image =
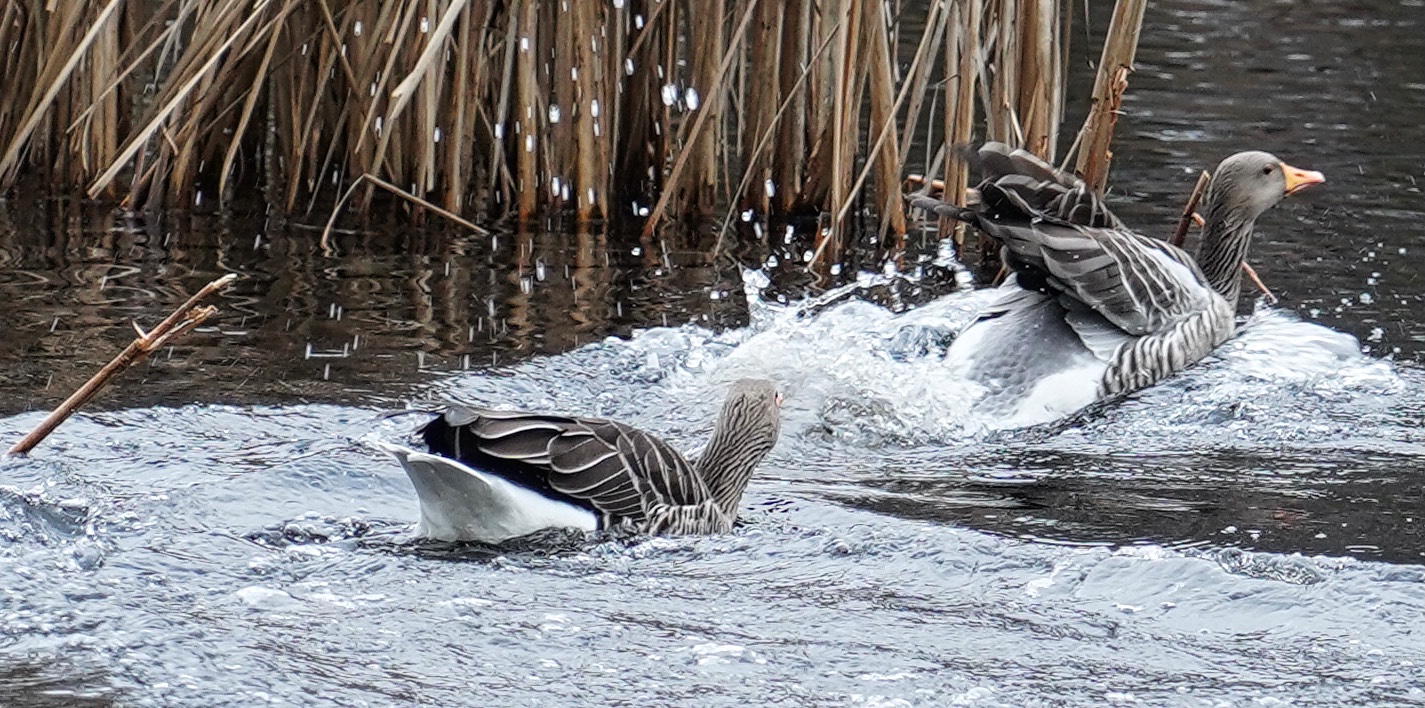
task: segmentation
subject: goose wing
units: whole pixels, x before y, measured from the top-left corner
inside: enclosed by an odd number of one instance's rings
[[[1053,217],[1066,222],[1092,227],[1123,228],[1123,223],[1088,185],[1076,176],[1059,170],[1030,152],[1020,149],[1011,149],[1003,143],[988,142],[979,149],[977,156],[983,172],[981,191],[983,199],[989,200],[985,206],[993,212],[1007,209]],[[998,189],[986,191],[984,185],[996,185]],[[1009,203],[999,203],[995,200],[1009,200]]]
[[[1039,283],[1074,298],[1132,336],[1156,333],[1209,306],[1212,293],[1195,261],[1178,247],[1120,228],[1088,226],[1021,209],[999,209],[989,219],[980,218],[980,227],[1003,244],[1006,264],[1021,275],[1020,284],[1032,287]],[[988,193],[1010,195],[995,184],[982,188]]]
[[[1028,152],[989,142],[977,153],[986,176],[979,186],[982,202],[970,210],[919,196],[911,203],[943,216],[971,223],[1003,244],[1005,264],[1019,275],[1019,284],[1026,288],[1058,292],[1077,301],[1129,335],[1139,336],[1159,332],[1208,306],[1213,295],[1195,261],[1181,249],[1129,230],[1080,179],[1057,170]]]
[[[660,438],[623,424],[595,418],[456,408],[428,424],[421,433],[432,452],[498,475],[549,496],[588,507],[608,517],[647,522],[650,511],[663,506],[695,505],[712,497],[703,481],[684,457]]]

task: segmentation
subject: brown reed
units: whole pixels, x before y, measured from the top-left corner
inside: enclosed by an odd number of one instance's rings
[[[903,234],[902,177],[913,143],[946,154],[944,173],[949,199],[962,200],[968,183],[962,151],[945,149],[973,141],[982,115],[984,134],[1052,157],[1062,119],[1068,24],[1064,0],[963,0],[889,4],[876,0],[624,0],[608,3],[543,0],[151,0],[97,3],[51,0],[47,3],[6,3],[0,15],[0,70],[13,79],[0,89],[0,190],[39,165],[48,184],[156,208],[259,194],[287,214],[325,214],[350,191],[350,209],[363,214],[383,192],[399,189],[414,215],[514,215],[521,219],[566,211],[581,221],[633,218],[650,239],[663,219],[706,219],[722,204],[764,215],[827,214],[820,252],[838,258],[849,222],[868,212],[881,218],[881,234]],[[1132,64],[1123,49],[1142,21],[1124,21],[1103,64]],[[897,39],[902,22],[926,20],[908,62]],[[1100,145],[1098,132],[1086,131],[1085,153]],[[926,100],[940,86],[941,101]]]
[[[1076,170],[1095,191],[1102,193],[1105,186],[1112,157],[1109,147],[1124,93],[1127,87],[1127,76],[1132,70],[1147,0],[1117,0],[1107,34],[1097,72],[1093,95],[1093,103],[1084,125]]]

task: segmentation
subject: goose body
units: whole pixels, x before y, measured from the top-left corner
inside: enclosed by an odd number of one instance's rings
[[[774,445],[779,431],[780,394],[770,382],[750,379],[733,383],[710,441],[696,465],[656,436],[621,423],[597,418],[463,408],[453,408],[421,429],[428,453],[386,443],[380,445],[402,464],[416,491],[421,513],[416,535],[436,540],[496,543],[553,527],[590,531],[618,527],[651,534],[725,533],[731,529],[752,470]]]
[[[972,210],[917,196],[911,204],[975,226],[1001,243],[1004,263],[1011,273],[992,301],[950,346],[946,364],[983,388],[980,409],[1009,426],[1031,425],[1063,417],[1093,403],[1144,388],[1200,360],[1234,333],[1241,267],[1256,218],[1285,195],[1325,180],[1319,173],[1296,169],[1261,151],[1234,154],[1220,164],[1206,193],[1203,246],[1196,258],[1167,243],[1129,230],[1080,179],[1059,171],[1027,152],[988,142],[978,153],[986,175],[979,186],[982,202]]]

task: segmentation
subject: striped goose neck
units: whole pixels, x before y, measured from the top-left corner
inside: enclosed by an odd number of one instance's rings
[[[1209,286],[1219,294],[1235,309],[1241,291],[1241,266],[1249,249],[1256,216],[1248,213],[1242,208],[1232,208],[1210,190],[1208,197],[1203,239],[1196,259],[1207,280]]]
[[[726,410],[717,423],[711,438],[697,464],[698,473],[708,487],[718,507],[728,519],[735,519],[742,498],[754,469],[771,446],[764,439],[753,417],[744,409]]]

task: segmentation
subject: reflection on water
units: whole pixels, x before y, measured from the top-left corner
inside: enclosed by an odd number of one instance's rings
[[[1288,200],[1262,220],[1252,261],[1284,303],[1254,313],[1243,335],[1185,374],[1072,424],[1025,431],[985,431],[957,386],[939,375],[937,351],[983,295],[955,292],[967,275],[918,233],[889,278],[870,245],[834,273],[807,274],[805,228],[747,226],[750,245],[716,256],[714,233],[670,231],[650,243],[620,234],[501,230],[496,238],[376,227],[339,237],[335,255],[320,253],[315,230],[242,214],[174,215],[156,223],[67,200],[0,200],[0,440],[10,442],[131,339],[130,320],[152,324],[194,290],[223,272],[243,274],[215,321],[123,378],[28,458],[0,461],[0,703],[8,705],[368,705],[610,702],[821,705],[1230,704],[1398,705],[1425,701],[1419,618],[1425,605],[1425,535],[1421,531],[1425,390],[1420,186],[1425,172],[1417,109],[1425,96],[1425,39],[1418,3],[1203,3],[1153,2],[1116,145],[1114,204],[1129,223],[1171,227],[1197,171],[1238,149],[1256,146],[1328,175],[1329,184]],[[684,450],[701,442],[727,380],[750,374],[772,376],[789,393],[782,440],[752,483],[744,526],[724,537],[567,543],[513,550],[413,547],[403,541],[417,508],[401,470],[366,443],[405,436],[412,420],[382,416],[410,400],[441,397],[614,416],[656,431]],[[1366,352],[1356,350],[1310,322],[1358,337]]]

